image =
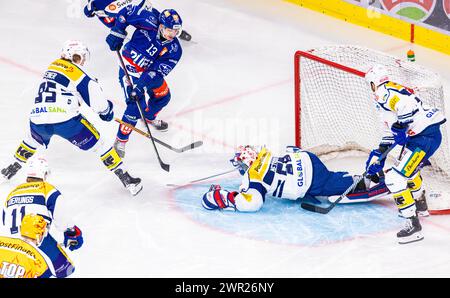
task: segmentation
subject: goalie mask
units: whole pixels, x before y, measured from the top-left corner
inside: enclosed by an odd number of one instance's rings
[[[245,173],[250,167],[256,159],[260,150],[261,149],[253,146],[247,145],[245,146],[239,146],[236,153],[235,154],[234,158],[230,160],[230,161],[234,167],[236,167],[241,175],[244,175]]]
[[[90,59],[90,53],[86,45],[84,45],[81,41],[75,40],[69,40],[64,43],[61,54],[61,58],[72,61],[74,63],[78,64],[82,66],[86,65],[89,61]]]
[[[382,65],[378,64],[376,65],[375,65],[366,73],[365,78],[366,80],[371,86],[372,91],[375,92],[377,87],[389,81],[390,81],[388,69]]]

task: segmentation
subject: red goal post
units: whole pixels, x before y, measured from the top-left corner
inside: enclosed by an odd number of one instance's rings
[[[295,85],[295,144],[318,154],[334,152],[363,151],[366,155],[372,149],[377,148],[384,126],[378,118],[372,93],[364,78],[366,72],[375,64],[382,64],[386,66],[395,82],[413,89],[418,97],[426,104],[439,108],[445,113],[445,106],[442,82],[439,75],[417,64],[399,59],[388,54],[357,46],[345,45],[338,45],[317,48],[306,51],[297,51],[294,56]],[[442,145],[430,160],[433,166],[424,168],[422,173],[428,194],[435,198],[440,196],[438,203],[432,202],[434,215],[443,212],[448,213],[450,208],[450,154],[446,130],[444,127]]]

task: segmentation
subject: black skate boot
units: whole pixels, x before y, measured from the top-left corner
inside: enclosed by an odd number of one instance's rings
[[[127,172],[123,172],[123,170],[122,169],[118,169],[113,172],[119,177],[119,178],[123,184],[130,192],[133,196],[137,195],[142,189],[143,187],[140,178],[134,178]]]
[[[164,132],[168,130],[168,123],[162,120],[158,120],[156,119],[148,122],[153,126],[153,127],[159,131],[160,131]]]
[[[184,30],[183,29],[180,35],[180,39],[187,41],[190,41],[192,38],[192,36]]]
[[[424,237],[421,232],[422,228],[418,218],[417,216],[412,216],[414,217],[407,218],[405,227],[399,232],[397,234],[398,242],[401,244],[405,244],[422,240],[424,239]]]
[[[121,141],[118,139],[116,139],[113,145],[114,149],[115,149],[119,157],[122,159],[125,157],[125,148],[126,142]]]
[[[22,167],[22,165],[18,162],[14,162],[7,167],[1,170],[1,174],[3,175],[4,180],[10,180]]]
[[[423,191],[421,195],[416,201],[416,212],[418,216],[423,217],[428,217],[430,214],[428,210],[428,208],[425,195],[425,191]]]

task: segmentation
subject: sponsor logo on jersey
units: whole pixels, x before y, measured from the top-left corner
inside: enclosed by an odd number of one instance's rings
[[[172,43],[170,52],[172,53],[173,52],[177,52],[179,48],[177,44],[176,43]]]
[[[62,109],[64,108],[56,107],[37,107],[32,110],[31,114],[49,113],[66,113],[66,110]]]
[[[159,55],[160,56],[164,55],[168,50],[165,46],[161,51]]]
[[[300,188],[301,187],[304,185],[304,179],[303,168],[302,164],[301,159],[297,159],[296,163],[297,167],[298,176],[297,180],[297,184]]]
[[[167,75],[172,71],[172,67],[166,64],[160,64],[159,67],[159,71],[163,73],[165,75]]]
[[[117,9],[117,6],[115,4],[111,4],[109,5],[108,6],[108,10],[112,12]]]
[[[125,23],[126,21],[125,17],[121,15],[120,15],[118,19],[120,23]]]
[[[418,21],[423,21],[427,19],[433,12],[437,2],[437,0],[380,0],[381,3],[384,9],[392,13]]]

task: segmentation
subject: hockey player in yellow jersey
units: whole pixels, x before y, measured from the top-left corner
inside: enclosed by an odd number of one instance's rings
[[[30,129],[26,137],[20,144],[15,153],[13,162],[1,170],[0,179],[10,179],[20,170],[30,157],[34,155],[38,148],[43,147],[47,148],[53,136],[60,136],[82,150],[97,153],[106,168],[114,173],[131,194],[135,195],[141,191],[142,187],[141,179],[132,177],[129,173],[115,149],[106,142],[94,126],[80,111],[81,105],[90,107],[104,121],[111,121],[114,115],[112,102],[106,99],[102,89],[96,78],[91,78],[82,68],[88,63],[90,55],[88,48],[80,41],[68,40],[63,47],[60,58],[51,63],[44,75],[32,108],[29,115]]]
[[[52,268],[56,268],[51,273],[57,277],[66,277],[69,264],[65,261],[67,257],[58,242],[64,243],[63,245],[71,250],[75,250],[81,247],[83,243],[83,237],[80,229],[66,218],[62,216],[64,210],[67,215],[69,206],[65,205],[61,193],[52,185],[45,181],[49,173],[49,168],[47,162],[43,157],[35,157],[29,159],[27,173],[27,181],[13,189],[6,199],[3,207],[2,216],[2,221],[4,234],[13,237],[18,237],[21,230],[21,222],[28,214],[37,214],[45,220],[48,230],[52,225],[52,233],[47,233],[39,246],[44,253],[49,256],[52,264]]]
[[[365,77],[374,95],[376,107],[385,126],[385,130],[378,149],[372,150],[366,163],[366,170],[369,175],[374,175],[383,170],[385,162],[373,163],[373,159],[378,159],[388,147],[394,144],[403,146],[402,153],[395,166],[388,170],[385,176],[385,183],[392,194],[401,216],[406,219],[406,226],[397,234],[398,242],[402,244],[423,240],[422,229],[417,212],[427,210],[426,203],[422,187],[422,178],[419,171],[424,167],[430,164],[429,159],[440,146],[442,139],[440,127],[446,120],[442,112],[435,107],[428,107],[411,89],[396,83],[390,77],[388,69],[381,65],[375,65],[367,73]]]
[[[73,273],[75,268],[63,249],[58,245],[45,240],[48,234],[48,224],[42,216],[35,214],[28,214],[24,216],[20,226],[20,233],[21,237],[14,237],[0,236],[0,278],[46,278],[54,276],[60,277],[66,277]]]

